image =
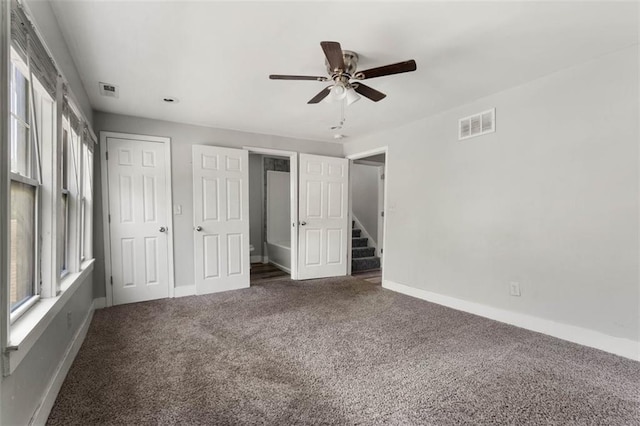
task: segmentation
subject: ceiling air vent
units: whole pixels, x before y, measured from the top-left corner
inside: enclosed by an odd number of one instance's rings
[[[459,140],[467,139],[473,137],[482,135],[488,133],[495,132],[495,108],[489,110],[463,118],[459,120]]]
[[[103,96],[118,98],[119,96],[119,92],[118,87],[112,84],[100,82],[99,83],[100,94]]]

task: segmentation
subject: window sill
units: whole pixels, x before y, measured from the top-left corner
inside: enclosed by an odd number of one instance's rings
[[[61,283],[61,292],[58,296],[50,298],[42,298],[11,325],[9,340],[6,349],[6,355],[3,374],[7,376],[14,372],[18,365],[26,356],[45,330],[75,292],[80,285],[94,268],[94,259],[83,262],[81,272],[73,273],[66,275]]]

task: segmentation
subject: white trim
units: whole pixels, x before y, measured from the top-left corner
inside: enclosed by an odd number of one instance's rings
[[[101,297],[94,299],[93,305],[96,310],[102,309],[106,307],[106,297]]]
[[[165,209],[167,217],[168,267],[168,297],[174,297],[175,278],[174,277],[174,248],[173,225],[172,179],[171,170],[172,166],[171,149],[171,139],[167,137],[163,137],[105,131],[104,131],[100,131],[100,151],[102,190],[102,202],[104,245],[105,279],[106,306],[113,306],[113,289],[110,283],[112,270],[111,261],[110,239],[109,212],[108,175],[108,166],[106,157],[107,149],[107,138],[113,138],[162,143],[165,148],[166,162],[165,171],[167,196]]]
[[[174,277],[174,241],[173,212],[172,189],[172,172],[171,139],[166,137],[165,148],[165,153],[167,161],[165,173],[166,179],[166,209],[168,242],[168,275],[169,297],[174,297],[175,280]]]
[[[194,283],[193,285],[181,286],[175,287],[173,297],[176,298],[195,295],[196,293],[196,286]]]
[[[385,165],[378,165],[378,185],[377,226],[377,234],[378,238],[376,242],[376,253],[378,257],[382,259],[383,255],[384,241],[384,226],[385,196],[385,187],[384,187],[386,178],[385,173]]]
[[[350,154],[345,157],[350,160],[356,160],[380,154],[385,154],[385,165],[387,158],[386,158],[388,151],[388,146],[384,146],[364,151]]]
[[[299,224],[298,199],[298,161],[299,157],[298,152],[265,148],[249,146],[243,146],[243,149],[247,150],[252,153],[267,155],[273,155],[283,157],[289,157],[290,162],[289,166],[290,170],[290,202],[291,208],[290,219],[292,224]],[[292,226],[291,239],[290,245],[291,249],[291,268],[290,272],[292,280],[298,280],[298,230],[299,226]],[[267,256],[263,257],[263,264],[268,262]],[[266,240],[263,245],[266,246]]]
[[[291,272],[290,268],[288,268],[276,262],[272,261],[271,261],[268,263],[289,274],[291,273]]]
[[[384,173],[385,177],[384,182],[384,191],[383,210],[387,216],[388,208],[388,201],[389,197],[388,190],[388,183],[389,177],[388,173],[389,169],[389,150],[388,145],[347,155],[346,158],[352,161],[355,160],[368,157],[374,155],[385,154]],[[381,256],[381,266],[382,274],[381,278],[384,283],[385,280],[385,273],[386,269],[385,265],[387,256],[385,252],[385,256]],[[387,238],[387,218],[385,215],[385,219],[383,222],[383,238]],[[352,255],[351,250],[351,244],[349,244],[348,256],[349,274],[351,274],[350,268]],[[349,205],[350,216],[352,216],[351,195]],[[350,182],[351,180],[351,173],[350,175]],[[351,187],[351,182],[349,186]]]
[[[58,296],[53,298],[40,299],[32,308],[15,322],[11,327],[8,348],[8,360],[4,369],[5,376],[13,373],[21,361],[26,357],[30,350],[47,328],[53,320],[80,286],[86,281],[94,266],[94,259],[86,262],[86,267],[81,272],[69,274],[72,281],[67,289]]]
[[[263,260],[263,256],[261,255],[251,255],[250,258],[250,262],[253,263],[261,263]]]
[[[108,183],[107,176],[108,178],[107,168],[108,166],[106,158],[107,153],[106,140],[106,136],[103,136],[103,131],[100,134],[100,151],[101,173],[102,210],[104,257],[104,270],[106,306],[113,306],[113,296],[110,287],[111,266],[110,245],[110,228],[108,215],[109,209]]]
[[[520,313],[497,308],[444,295],[412,287],[387,280],[382,280],[382,287],[397,292],[441,305],[533,331],[545,334],[564,340],[602,350],[634,360],[640,361],[640,342],[612,336],[596,331]]]
[[[91,305],[87,314],[83,322],[76,332],[62,359],[59,364],[47,388],[39,405],[31,418],[29,425],[45,425],[58,394],[72,364],[85,338],[92,320],[95,309],[96,311],[99,299],[95,299]]]
[[[33,294],[29,299],[25,301],[14,310],[10,314],[10,320],[11,324],[13,324],[34,305],[40,300],[40,294]]]

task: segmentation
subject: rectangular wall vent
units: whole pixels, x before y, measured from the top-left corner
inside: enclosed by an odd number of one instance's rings
[[[100,94],[103,96],[118,98],[119,94],[118,87],[112,84],[107,83],[99,82]]]
[[[473,137],[482,135],[488,133],[495,132],[495,108],[489,110],[463,118],[459,120],[459,140],[467,139]]]

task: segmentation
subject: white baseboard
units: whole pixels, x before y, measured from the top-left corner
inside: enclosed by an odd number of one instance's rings
[[[189,296],[197,294],[196,293],[196,286],[194,285],[190,285],[186,286],[178,286],[174,288],[174,298],[181,297]]]
[[[261,263],[263,260],[263,256],[261,255],[254,255],[250,256],[250,262],[253,263]]]
[[[251,287],[247,284],[226,284],[218,283],[215,289],[203,292],[204,293],[197,294],[199,295],[219,293],[228,291],[244,289]]]
[[[44,394],[43,399],[34,414],[29,424],[32,425],[45,425],[65,378],[85,338],[96,308],[96,301],[101,304],[107,301],[104,297],[104,302],[100,302],[99,299],[94,299],[84,320],[76,332],[72,340],[54,374]]]
[[[102,309],[106,307],[106,297],[102,297],[94,299],[93,304],[95,309]]]
[[[280,264],[273,261],[268,262],[285,272],[289,274],[291,274],[291,269],[284,266]]]
[[[561,339],[602,350],[634,360],[640,361],[640,342],[612,336],[592,330],[553,321],[529,315],[492,307],[489,306],[415,288],[384,279],[381,287],[434,303],[526,329],[545,334]]]

